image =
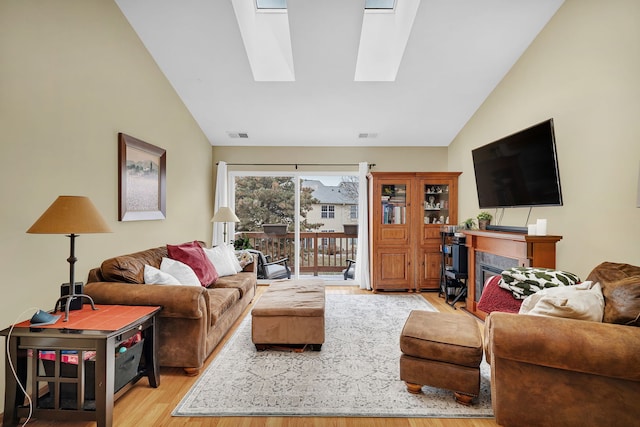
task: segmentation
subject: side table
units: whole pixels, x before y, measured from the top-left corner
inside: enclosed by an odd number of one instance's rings
[[[156,354],[157,337],[156,316],[162,307],[143,306],[96,305],[97,310],[92,310],[90,305],[85,305],[82,310],[71,312],[68,323],[59,319],[55,324],[35,327],[30,327],[30,320],[0,331],[0,335],[7,337],[9,352],[5,358],[5,398],[3,426],[18,426],[19,419],[28,417],[29,407],[15,377],[12,373],[9,360],[13,363],[20,382],[27,391],[27,376],[31,373],[30,395],[32,400],[34,417],[56,420],[96,421],[98,427],[112,426],[114,400],[121,396],[140,378],[147,377],[151,387],[159,387],[160,377]],[[116,375],[116,347],[140,332],[142,339],[142,357],[145,362],[134,368],[132,376],[122,388],[114,390]],[[95,351],[95,402],[85,399],[86,391],[87,373],[84,353]],[[75,377],[63,374],[61,369],[63,351],[74,351],[78,361]],[[56,355],[53,376],[39,369],[39,355],[41,351],[54,351]],[[60,384],[70,384],[76,385],[74,409],[63,408]],[[44,396],[40,396],[45,382],[55,388],[44,395],[54,404],[43,405]]]

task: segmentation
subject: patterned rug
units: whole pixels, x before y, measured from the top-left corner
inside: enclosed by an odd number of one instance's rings
[[[251,341],[251,315],[244,319],[236,332],[173,411],[173,416],[307,416],[479,418],[492,417],[489,382],[489,367],[483,359],[480,397],[473,406],[467,407],[455,402],[452,392],[424,386],[422,395],[409,394],[399,376],[399,339],[402,328],[411,309],[437,311],[419,295],[353,295],[327,294],[325,313],[325,342],[320,352],[306,351],[300,353],[278,350],[257,351]]]

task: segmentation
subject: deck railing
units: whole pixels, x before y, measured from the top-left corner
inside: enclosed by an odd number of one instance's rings
[[[357,235],[349,235],[342,232],[300,232],[300,274],[312,274],[316,276],[326,274],[337,274],[347,267],[347,259],[355,260],[357,245]],[[252,247],[269,257],[274,261],[288,256],[290,269],[295,273],[295,264],[294,259],[295,247],[294,242],[296,233],[276,234],[269,234],[261,232],[238,232],[235,236],[243,236],[248,238]]]

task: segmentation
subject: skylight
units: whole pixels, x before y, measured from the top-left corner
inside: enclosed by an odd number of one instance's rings
[[[392,9],[394,8],[395,0],[365,0],[365,9]]]
[[[256,8],[260,10],[261,9],[287,9],[287,7],[286,0],[256,0]]]
[[[395,81],[397,74],[419,5],[421,0],[401,0],[396,2],[394,10],[387,10],[365,9],[364,13],[354,81]],[[375,3],[395,3],[390,0],[366,0],[366,6]]]
[[[234,10],[253,76],[255,81],[295,81],[295,77],[286,0],[232,0]],[[272,9],[263,9],[270,5]],[[281,5],[285,8],[277,8]]]

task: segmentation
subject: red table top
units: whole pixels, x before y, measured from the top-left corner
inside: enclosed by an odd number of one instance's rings
[[[94,305],[98,310],[93,310],[90,304],[84,304],[82,310],[70,310],[68,321],[64,323],[64,311],[53,314],[62,314],[55,324],[47,325],[38,325],[37,328],[91,330],[114,331],[121,329],[142,317],[150,314],[161,307],[155,306],[135,306],[113,305]],[[26,320],[15,325],[15,327],[31,327],[30,320]]]

